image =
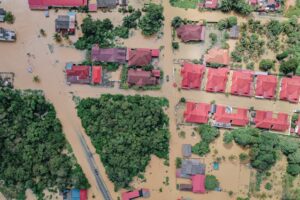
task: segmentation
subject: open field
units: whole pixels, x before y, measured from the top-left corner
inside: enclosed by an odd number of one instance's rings
[[[219,12],[200,12],[195,9],[183,9],[171,7],[168,0],[161,1],[164,7],[165,23],[162,38],[153,37],[148,39],[141,35],[140,31],[134,31],[128,40],[119,40],[118,44],[130,47],[141,47],[158,48],[163,47],[159,63],[165,74],[170,76],[170,81],[164,83],[160,91],[145,91],[139,92],[132,90],[120,90],[117,86],[110,88],[91,87],[87,85],[76,85],[68,86],[65,81],[64,71],[65,63],[71,61],[75,63],[84,60],[85,53],[75,49],[66,42],[62,44],[56,44],[52,37],[54,33],[54,21],[58,14],[65,14],[68,10],[50,11],[50,17],[45,19],[43,11],[30,11],[26,1],[14,0],[2,0],[1,7],[13,11],[17,21],[13,25],[1,24],[1,26],[17,31],[17,43],[1,43],[0,48],[1,61],[0,71],[15,73],[14,87],[18,89],[42,89],[49,100],[54,104],[58,117],[63,125],[63,130],[70,144],[79,163],[92,186],[89,192],[89,199],[103,199],[96,186],[96,181],[88,164],[79,140],[76,134],[82,132],[87,143],[92,152],[102,176],[114,200],[119,196],[121,192],[114,192],[114,187],[104,172],[104,168],[89,138],[84,132],[77,114],[74,102],[71,97],[76,96],[83,98],[88,97],[97,97],[105,93],[130,95],[137,94],[148,95],[168,98],[170,105],[166,112],[170,119],[170,131],[171,135],[170,146],[170,166],[164,166],[163,161],[153,156],[149,165],[146,169],[145,175],[146,181],[142,183],[138,180],[133,182],[132,186],[149,188],[151,193],[151,200],[168,200],[184,197],[195,199],[211,200],[220,199],[229,200],[233,198],[228,195],[228,191],[233,191],[234,197],[246,195],[249,190],[251,171],[246,165],[240,164],[238,160],[232,162],[227,159],[230,155],[238,155],[245,150],[235,145],[228,147],[223,145],[221,136],[211,146],[212,152],[204,159],[210,172],[211,164],[217,156],[224,156],[226,160],[221,163],[219,171],[211,171],[219,180],[224,192],[210,192],[205,195],[181,192],[176,190],[175,165],[175,158],[181,156],[181,145],[185,143],[194,144],[199,141],[199,136],[191,136],[192,131],[190,127],[181,127],[186,133],[186,138],[182,139],[178,135],[179,131],[176,127],[175,106],[182,96],[191,101],[209,103],[214,100],[219,104],[229,104],[235,107],[246,107],[253,106],[257,109],[270,110],[277,112],[283,112],[291,114],[293,110],[300,106],[282,101],[271,101],[220,94],[208,93],[203,91],[181,90],[172,86],[175,81],[174,68],[179,68],[173,64],[173,59],[184,58],[196,59],[201,57],[198,44],[180,44],[180,51],[173,53],[171,44],[172,38],[171,20],[176,16],[193,20],[205,19],[218,21],[229,16]],[[91,14],[93,18],[104,18],[109,17],[115,25],[121,23],[122,15],[116,9],[111,12],[104,13],[100,11]],[[282,172],[275,169],[281,169],[285,166],[283,160],[274,167],[272,180],[278,180]],[[276,193],[269,199],[280,199],[281,188],[279,183],[275,189]],[[145,1],[139,0],[131,0],[130,5],[141,8]],[[32,81],[34,75],[38,75],[41,81],[38,85]],[[82,34],[78,30],[76,35],[69,38],[74,42]],[[45,29],[47,37],[40,36],[39,29]],[[78,14],[79,25],[86,14]],[[163,185],[165,177],[169,177],[169,185]],[[120,71],[112,74],[113,79],[117,79]],[[34,200],[32,193],[28,192],[28,200]],[[26,72],[29,66],[33,68],[33,73]],[[245,22],[247,18],[239,18],[239,22]],[[52,54],[49,49],[49,44],[54,49]],[[230,40],[230,45],[236,42]],[[0,193],[0,200],[4,199]],[[215,155],[214,150],[218,151]]]

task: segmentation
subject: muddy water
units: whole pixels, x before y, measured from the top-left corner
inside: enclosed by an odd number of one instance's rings
[[[94,194],[96,199],[103,199],[96,187],[96,183],[76,135],[77,132],[82,132],[91,150],[96,152],[90,140],[84,132],[80,120],[77,116],[71,93],[81,97],[97,97],[104,93],[120,94],[137,94],[131,90],[127,91],[116,88],[102,88],[86,86],[66,85],[63,72],[65,63],[70,61],[79,62],[84,59],[85,53],[69,47],[65,41],[63,45],[54,43],[52,38],[54,31],[54,21],[57,15],[64,13],[68,10],[60,10],[57,14],[51,9],[49,18],[45,18],[42,12],[28,10],[27,0],[2,0],[1,6],[8,10],[12,10],[16,17],[16,21],[14,25],[1,24],[1,26],[16,30],[18,35],[18,41],[14,43],[0,43],[0,52],[1,58],[0,71],[10,71],[15,72],[15,87],[21,89],[42,89],[49,100],[54,104],[58,117],[62,122],[64,131],[78,161],[92,186],[89,195],[90,200]],[[163,84],[161,91],[137,92],[140,94],[145,94],[155,96],[166,96],[170,102],[170,108],[166,111],[170,118],[171,139],[170,144],[170,167],[163,165],[163,161],[153,157],[146,171],[146,182],[139,184],[137,180],[131,184],[138,187],[148,187],[151,191],[151,200],[162,200],[175,199],[182,196],[194,199],[231,199],[226,192],[213,192],[203,195],[198,195],[176,191],[175,166],[175,158],[181,156],[181,144],[186,143],[194,144],[200,139],[190,136],[192,130],[186,129],[187,135],[186,139],[180,139],[177,134],[174,108],[180,97],[199,102],[209,102],[216,99],[217,103],[243,107],[254,106],[259,109],[265,109],[279,111],[290,112],[297,106],[282,102],[276,102],[231,96],[227,97],[223,94],[209,94],[202,91],[184,91],[180,92],[172,86],[174,81],[173,72],[173,62],[174,58],[197,57],[197,49],[189,50],[189,45],[182,45],[183,50],[173,54],[171,46],[172,37],[170,24],[173,17],[178,16],[192,20],[206,19],[212,21],[217,21],[227,16],[218,12],[209,12],[201,13],[196,10],[185,10],[171,7],[168,0],[164,0],[165,25],[163,29],[163,38],[144,38],[139,31],[133,31],[133,36],[128,40],[120,42],[129,47],[146,47],[155,48],[164,47],[159,64],[162,68],[165,74],[170,76],[170,81]],[[218,172],[214,170],[210,173],[216,174],[221,181],[222,188],[243,194],[247,191],[246,185],[249,179],[250,171],[243,166],[225,161]],[[99,11],[92,14],[92,18],[110,18],[116,25],[121,23],[122,15],[115,10],[104,13]],[[114,200],[120,195],[114,192],[113,185],[108,179],[98,156],[94,154],[99,169],[112,195]],[[223,155],[238,154],[243,150],[233,146],[228,152],[223,146],[221,140],[212,145]],[[145,1],[137,0],[132,0],[133,6],[141,8]],[[34,75],[38,75],[42,81],[38,84],[33,83],[32,79]],[[47,37],[38,36],[41,28],[46,31]],[[211,163],[213,159],[211,155],[204,159],[206,163]],[[74,42],[80,34],[79,30],[76,36],[69,38]],[[163,184],[165,177],[169,177],[169,185]],[[27,73],[28,65],[32,67],[33,73]],[[80,23],[85,14],[81,14],[77,17]],[[32,194],[28,193],[28,199],[33,199]],[[53,53],[48,49],[53,46]],[[119,75],[113,74],[114,79]],[[158,191],[162,187],[162,192]]]

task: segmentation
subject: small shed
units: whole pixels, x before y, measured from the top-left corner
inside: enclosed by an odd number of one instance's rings
[[[230,28],[230,34],[229,35],[231,39],[238,39],[239,37],[239,26],[236,25]]]
[[[191,184],[179,184],[179,190],[182,191],[192,191],[193,187]]]
[[[192,152],[192,148],[191,144],[183,144],[182,147],[182,153],[183,157],[187,158],[191,157]]]
[[[4,9],[0,8],[0,22],[4,22],[5,18],[6,12]]]

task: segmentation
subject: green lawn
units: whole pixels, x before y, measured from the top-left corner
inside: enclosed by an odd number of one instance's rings
[[[296,3],[297,4],[293,7],[291,7],[286,11],[285,15],[286,17],[290,17],[294,16],[294,15],[298,17],[299,15],[300,17],[300,0],[297,0]]]
[[[200,3],[204,1],[205,0],[170,0],[171,5],[175,7],[183,8],[187,9],[190,8],[194,9],[197,8],[198,3]]]

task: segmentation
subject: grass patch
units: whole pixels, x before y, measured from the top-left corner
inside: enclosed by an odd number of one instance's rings
[[[203,3],[203,0],[170,0],[170,3],[172,6],[181,8],[188,9],[190,8],[193,9],[197,8],[197,6],[199,3]]]

